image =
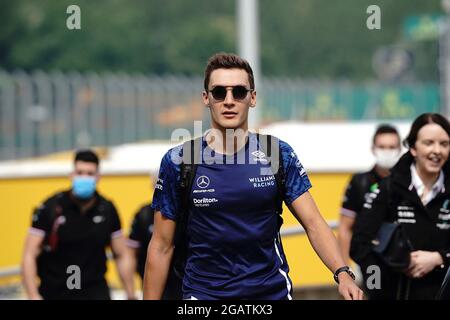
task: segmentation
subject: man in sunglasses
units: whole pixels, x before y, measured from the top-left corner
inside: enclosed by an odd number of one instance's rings
[[[354,284],[354,275],[344,263],[336,240],[331,230],[320,214],[309,192],[310,182],[299,160],[290,146],[284,142],[277,140],[270,152],[261,146],[261,136],[248,131],[248,111],[256,105],[256,94],[252,69],[247,61],[233,54],[220,53],[211,57],[205,71],[203,99],[211,114],[211,129],[199,141],[200,161],[196,163],[192,185],[188,192],[188,215],[186,231],[188,249],[183,281],[183,299],[196,300],[237,299],[292,300],[292,283],[288,275],[289,270],[279,234],[281,224],[279,194],[295,216],[303,225],[313,246],[322,260],[334,274],[334,278],[339,284],[339,292],[346,299],[362,299],[362,291]],[[182,213],[183,195],[179,186],[184,177],[186,156],[190,152],[182,145],[170,150],[162,159],[158,182],[155,188],[152,207],[155,211],[154,222],[154,231],[148,252],[144,281],[144,299],[161,299],[174,251],[174,242]],[[275,170],[268,158],[279,154],[279,171]]]

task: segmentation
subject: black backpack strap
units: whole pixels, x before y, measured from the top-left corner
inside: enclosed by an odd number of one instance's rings
[[[282,207],[284,198],[285,184],[285,177],[283,163],[280,152],[279,143],[279,139],[271,135],[265,135],[257,133],[256,135],[258,143],[259,148],[265,153],[271,164],[271,169],[274,175],[277,186],[277,212],[281,217],[282,211]],[[272,153],[275,147],[277,151],[274,153]]]
[[[189,209],[189,204],[190,194],[195,177],[198,165],[201,159],[201,149],[202,137],[184,142],[183,147],[183,160],[180,167],[180,199],[181,201],[179,211],[179,216],[182,220],[186,220]]]
[[[180,177],[179,186],[180,202],[177,214],[176,226],[174,239],[175,249],[173,261],[174,270],[176,275],[181,278],[184,273],[184,269],[187,256],[187,247],[189,241],[187,235],[187,227],[189,215],[190,195],[196,174],[197,168],[201,158],[201,149],[202,137],[184,142],[183,147],[183,160],[180,166]]]

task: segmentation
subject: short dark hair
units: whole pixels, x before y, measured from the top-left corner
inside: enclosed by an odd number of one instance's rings
[[[88,162],[95,163],[98,167],[99,163],[99,159],[96,153],[93,151],[89,149],[84,149],[86,150],[80,150],[76,152],[74,160],[74,163],[78,161]]]
[[[442,127],[443,131],[444,130],[450,138],[450,125],[448,120],[443,116],[437,113],[424,113],[415,119],[411,127],[410,131],[408,135],[404,141],[404,146],[408,148],[413,148],[417,140],[418,133],[422,127],[428,124],[436,124]]]
[[[214,70],[219,69],[242,69],[246,71],[248,75],[248,80],[250,85],[250,89],[254,90],[255,88],[254,78],[253,71],[248,62],[244,59],[235,54],[221,52],[216,54],[209,58],[208,63],[205,70],[204,77],[204,88],[207,92],[208,88],[211,74]]]
[[[393,134],[397,135],[400,144],[400,136],[396,128],[393,126],[389,124],[380,124],[377,128],[374,134],[373,139],[373,145],[375,145],[376,137],[382,134]]]

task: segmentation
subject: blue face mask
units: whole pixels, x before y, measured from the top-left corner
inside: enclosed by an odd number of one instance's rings
[[[79,176],[75,176],[72,180],[72,191],[75,197],[85,200],[91,198],[95,191],[96,187],[96,181],[95,177]]]

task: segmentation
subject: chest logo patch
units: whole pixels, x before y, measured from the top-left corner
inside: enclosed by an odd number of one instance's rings
[[[446,200],[445,201],[440,209],[440,212],[445,214],[449,214],[450,212],[450,210],[448,208],[449,204],[449,200],[448,199]]]
[[[249,182],[253,185],[254,188],[262,188],[266,187],[275,186],[275,179],[274,175],[267,176],[263,175],[261,176],[249,178]]]
[[[93,220],[93,222],[97,224],[102,222],[106,219],[102,216],[94,216],[92,220]]]
[[[210,183],[210,179],[206,176],[201,176],[197,179],[196,183],[198,187],[203,189],[208,187]]]
[[[254,157],[253,161],[260,161],[264,163],[267,163],[268,161],[266,158],[266,157],[265,153],[259,150],[258,150],[251,153]]]
[[[65,224],[66,220],[66,217],[64,216],[60,216],[55,220],[55,224],[59,226]]]
[[[397,206],[397,221],[400,223],[407,223],[414,224],[416,223],[415,214],[415,208],[411,206]]]

